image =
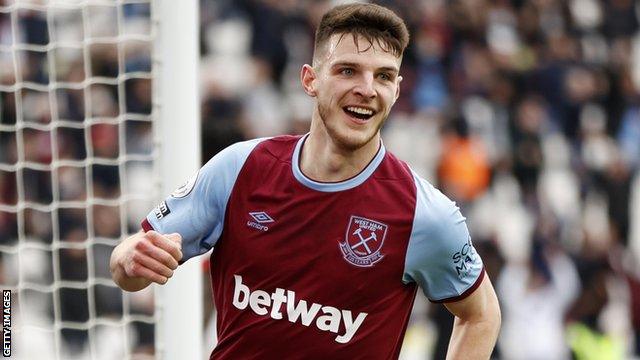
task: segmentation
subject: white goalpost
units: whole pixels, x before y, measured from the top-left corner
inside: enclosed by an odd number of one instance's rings
[[[129,358],[202,359],[202,272],[198,258],[182,265],[166,287],[154,286],[137,293],[122,292],[111,280],[108,265],[110,251],[124,238],[140,229],[139,223],[151,208],[195,172],[200,164],[198,69],[198,1],[157,0],[7,0],[0,5],[0,288],[11,292],[11,321],[3,324],[5,333],[11,333],[11,358],[100,359]]]
[[[157,45],[159,63],[158,67],[159,125],[156,129],[160,140],[160,177],[162,184],[162,194],[169,194],[175,189],[200,167],[200,120],[198,82],[199,59],[198,55],[199,31],[198,0],[181,1],[179,6],[174,1],[159,0],[156,4],[160,19],[157,23],[159,27]],[[171,280],[165,285],[157,288],[157,298],[160,302],[161,320],[157,332],[158,344],[157,348],[163,359],[203,359],[202,348],[203,310],[202,271],[199,257],[180,266]]]

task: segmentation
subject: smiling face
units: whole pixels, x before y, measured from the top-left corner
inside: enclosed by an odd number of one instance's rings
[[[312,129],[319,126],[324,128],[335,144],[344,149],[353,151],[373,142],[377,146],[380,130],[399,94],[399,84],[402,78],[398,76],[401,58],[386,50],[375,40],[372,44],[363,37],[358,37],[357,45],[352,34],[333,34],[316,56],[315,67],[305,65],[302,70],[301,78],[306,93],[316,98],[316,110],[314,114]]]

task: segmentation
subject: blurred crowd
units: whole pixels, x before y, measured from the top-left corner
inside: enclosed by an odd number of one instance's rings
[[[450,0],[400,0],[375,2],[392,8],[407,21],[412,37],[402,63],[401,95],[383,129],[384,145],[458,203],[466,217],[474,243],[497,290],[503,311],[503,327],[494,358],[511,359],[616,359],[640,357],[640,184],[636,175],[640,162],[640,6],[632,0]],[[86,324],[90,317],[120,320],[123,316],[153,314],[151,295],[124,296],[115,286],[86,285],[89,277],[108,280],[108,255],[120,238],[138,229],[139,221],[153,205],[147,182],[152,170],[151,83],[150,42],[116,35],[150,35],[149,3],[110,6],[70,7],[56,11],[49,19],[44,11],[23,9],[0,13],[0,205],[15,206],[19,200],[56,208],[28,208],[19,213],[0,210],[0,282],[4,287],[29,286],[18,294],[26,299],[19,303],[42,318],[70,324]],[[308,131],[312,102],[301,90],[298,78],[301,65],[311,61],[314,30],[326,9],[340,2],[325,0],[201,0],[201,77],[203,162],[236,140]],[[407,353],[442,359],[453,320],[443,307],[425,303],[414,312],[406,343]],[[123,327],[93,324],[89,331],[63,327],[62,339],[70,353],[87,352],[88,337],[99,339],[97,348],[117,353]],[[133,320],[125,325],[132,335],[130,353],[153,352],[153,326]],[[78,208],[67,204],[97,199],[99,203]],[[84,47],[64,46],[88,39],[112,39],[85,43]],[[18,160],[27,165],[19,177],[15,167]],[[15,41],[36,47],[11,48]],[[47,52],[38,45],[61,44]],[[51,289],[54,282],[75,285]],[[14,84],[31,84],[16,92]],[[26,126],[17,132],[16,120]],[[14,2],[0,0],[0,8]],[[22,234],[20,250],[13,250]]]
[[[375,2],[392,8],[407,21],[412,37],[402,63],[401,95],[382,132],[385,145],[458,203],[467,219],[474,242],[499,293],[503,312],[503,327],[495,357],[507,359],[617,359],[640,356],[640,286],[639,249],[640,185],[636,175],[640,162],[640,5],[631,0],[497,0],[400,0]],[[313,32],[323,12],[337,2],[322,0],[225,0],[202,3],[201,16],[203,159],[207,159],[230,143],[259,136],[307,132],[312,103],[301,90],[298,79],[301,64],[310,62],[313,46]],[[452,319],[441,306],[427,306],[422,320],[414,313],[416,323],[428,325],[434,338],[425,346],[434,359],[443,359]]]

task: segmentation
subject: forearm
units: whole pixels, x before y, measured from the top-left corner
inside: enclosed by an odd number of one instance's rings
[[[459,359],[482,360],[489,359],[497,340],[501,324],[501,313],[498,300],[489,278],[485,276],[479,288],[467,298],[455,303],[444,304],[455,316],[454,325],[448,349],[447,360]]]
[[[461,359],[469,360],[482,359],[489,359],[496,342],[498,336],[500,325],[500,320],[499,316],[487,317],[475,321],[465,320],[455,317],[453,330],[448,348],[447,357],[448,360]]]

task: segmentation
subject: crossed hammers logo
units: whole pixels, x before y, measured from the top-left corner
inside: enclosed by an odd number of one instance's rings
[[[362,228],[359,228],[354,231],[352,235],[356,235],[360,238],[360,242],[350,247],[353,250],[363,245],[366,250],[367,254],[371,254],[372,252],[367,243],[372,240],[377,241],[377,236],[375,232],[371,232],[370,236],[366,238],[363,237],[362,232]]]

